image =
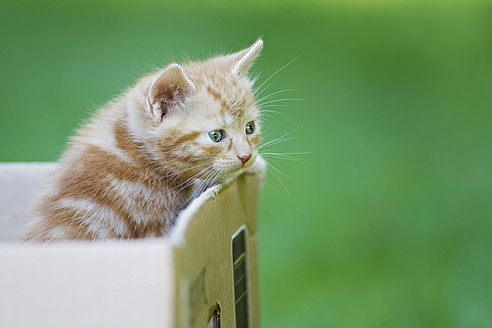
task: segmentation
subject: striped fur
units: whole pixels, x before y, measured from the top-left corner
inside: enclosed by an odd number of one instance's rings
[[[184,65],[170,64],[158,72],[141,78],[133,88],[100,110],[72,139],[69,147],[61,159],[58,168],[43,191],[34,215],[37,219],[29,225],[24,239],[39,241],[67,239],[97,239],[159,237],[168,233],[173,226],[178,213],[201,191],[207,187],[233,177],[245,171],[256,172],[264,169],[264,163],[255,150],[261,138],[260,123],[260,112],[256,105],[251,82],[247,77],[247,70],[262,48],[262,41],[258,40],[249,48],[235,54],[216,57],[203,62],[192,62]],[[222,130],[225,138],[219,142],[213,142],[207,133],[214,130]],[[252,120],[257,128],[253,134],[245,134],[245,125]],[[252,156],[243,164],[244,156]]]

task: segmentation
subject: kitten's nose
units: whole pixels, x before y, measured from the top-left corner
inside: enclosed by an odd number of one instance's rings
[[[237,157],[241,160],[243,165],[251,158],[251,154],[243,154],[241,155],[237,155]]]

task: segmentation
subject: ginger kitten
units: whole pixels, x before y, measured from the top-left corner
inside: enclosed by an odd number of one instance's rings
[[[203,62],[193,62],[181,65],[172,62],[156,73],[141,78],[134,87],[102,108],[72,139],[48,185],[43,192],[35,212],[36,220],[30,224],[25,239],[40,241],[67,239],[84,239],[137,238],[162,236],[170,231],[178,214],[199,191],[248,171],[252,173],[265,171],[265,162],[258,156],[257,147],[260,141],[260,111],[256,104],[252,87],[253,83],[247,76],[248,69],[264,46],[260,38],[251,47],[231,55],[215,57]]]

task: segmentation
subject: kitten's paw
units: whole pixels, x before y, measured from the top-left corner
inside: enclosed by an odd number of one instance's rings
[[[263,184],[265,178],[266,172],[266,162],[258,153],[255,163],[245,170],[244,173],[247,174],[257,175],[259,178],[261,184]]]
[[[218,192],[221,186],[219,185],[215,185],[211,187],[208,190],[212,193],[211,198],[215,201],[218,194]]]

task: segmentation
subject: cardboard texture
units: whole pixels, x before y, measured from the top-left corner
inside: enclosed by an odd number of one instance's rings
[[[220,322],[222,327],[259,327],[259,308],[257,254],[257,202],[258,182],[256,176],[242,176],[227,185],[217,186],[208,190],[192,202],[178,217],[176,226],[167,238],[125,241],[83,242],[66,242],[42,244],[22,243],[16,240],[27,220],[34,198],[47,174],[56,168],[56,164],[50,163],[0,163],[0,328],[59,327],[141,327],[152,328],[177,327],[181,328],[214,327]]]

